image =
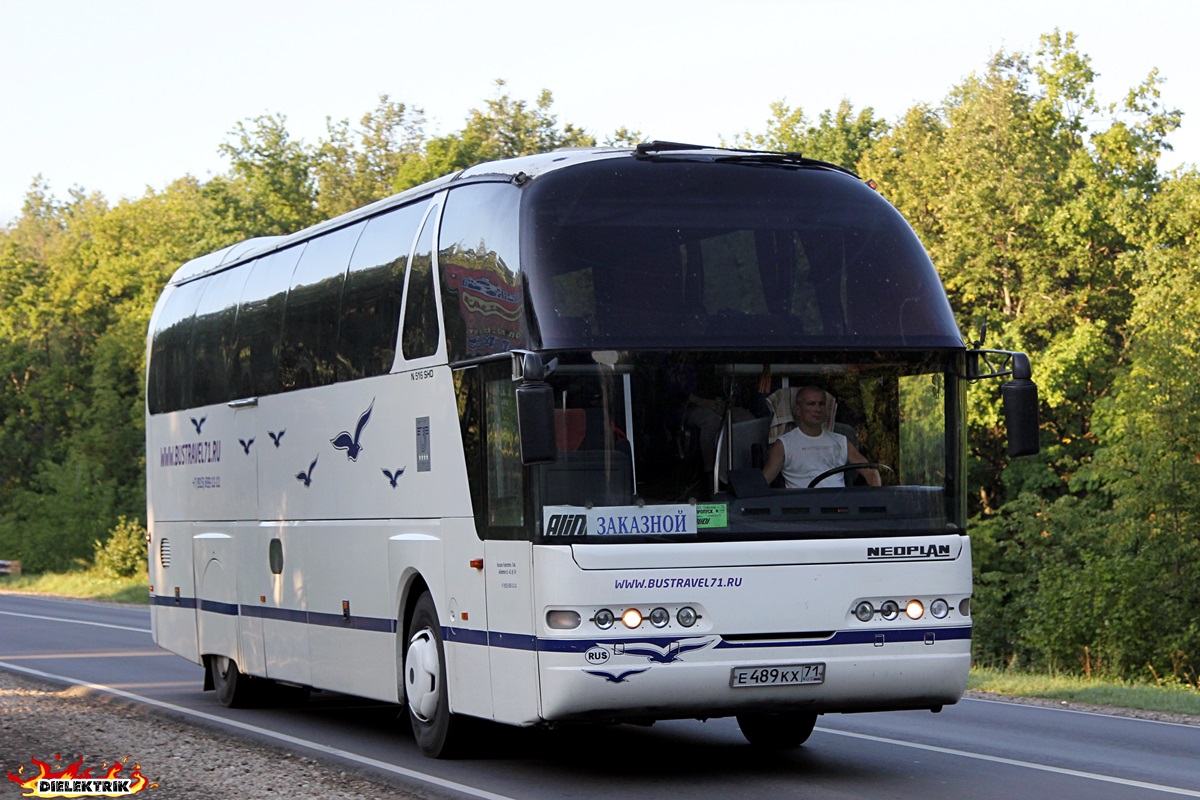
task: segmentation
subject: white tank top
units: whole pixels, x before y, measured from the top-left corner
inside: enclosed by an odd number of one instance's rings
[[[785,456],[782,474],[787,488],[807,488],[811,480],[827,470],[847,464],[848,449],[846,436],[825,430],[818,436],[809,436],[798,427],[779,437],[783,443]],[[828,477],[818,484],[818,488],[845,486],[844,472]]]

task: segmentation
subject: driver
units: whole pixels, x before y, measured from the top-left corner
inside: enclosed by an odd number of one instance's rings
[[[786,488],[807,488],[812,479],[824,472],[844,465],[870,463],[845,436],[825,429],[823,424],[827,415],[826,393],[822,389],[812,386],[805,386],[796,393],[793,408],[793,416],[798,426],[779,437],[770,447],[763,474],[769,485],[782,472]],[[880,473],[871,467],[857,470],[871,486],[881,486]],[[816,488],[845,486],[844,472],[826,477]]]

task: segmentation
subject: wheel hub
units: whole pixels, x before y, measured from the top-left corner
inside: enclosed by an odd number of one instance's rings
[[[414,635],[410,641],[404,662],[406,698],[413,715],[423,722],[431,722],[437,710],[439,690],[438,682],[440,673],[437,646],[429,629],[423,629]]]

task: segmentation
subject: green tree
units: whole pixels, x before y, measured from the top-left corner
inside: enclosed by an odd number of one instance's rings
[[[484,109],[473,109],[469,112],[464,129],[457,133],[430,139],[426,145],[424,158],[408,160],[401,172],[396,189],[409,187],[483,162],[547,152],[563,147],[596,145],[595,138],[570,123],[560,126],[557,116],[552,112],[553,96],[549,90],[543,90],[531,107],[526,101],[512,98],[505,90],[506,81],[496,80],[496,98],[486,101]]]
[[[1165,551],[1118,548],[1111,559],[1103,557],[1096,520],[1112,521],[1103,489],[1115,473],[1096,474],[1091,460],[1117,429],[1094,418],[1106,406],[1128,366],[1137,274],[1146,243],[1141,237],[1164,182],[1156,169],[1168,135],[1179,123],[1179,112],[1161,107],[1156,72],[1118,103],[1101,105],[1094,96],[1091,60],[1077,49],[1073,34],[1047,34],[1032,59],[1020,53],[996,53],[984,72],[967,77],[938,107],[915,107],[865,153],[858,166],[913,223],[939,269],[963,329],[972,339],[985,321],[990,332],[986,345],[1029,351],[1042,397],[1043,456],[1008,464],[997,394],[994,389],[972,392],[970,417],[977,581],[976,657],[993,663],[1038,662],[1074,668],[1088,665],[1091,653],[1108,669],[1126,672],[1145,648],[1133,644],[1132,627],[1103,619],[1111,638],[1096,637],[1100,610],[1086,599],[1100,596],[1133,603],[1136,583]],[[1141,607],[1130,605],[1127,620],[1143,619]],[[1119,559],[1137,559],[1137,571]]]
[[[315,157],[311,147],[292,139],[286,128],[286,117],[282,115],[264,115],[238,124],[231,133],[232,139],[221,144],[219,151],[231,161],[230,176],[219,176],[208,183],[207,190],[213,201],[221,205],[226,230],[250,237],[289,234],[319,221],[314,164]]]
[[[1135,295],[1121,361],[1110,391],[1095,406],[1094,425],[1099,447],[1075,478],[1072,487],[1087,495],[1092,524],[1080,528],[1076,557],[1065,558],[1039,599],[1042,606],[1051,609],[1073,574],[1076,585],[1103,598],[1103,613],[1035,629],[1033,642],[1048,659],[1061,659],[1083,644],[1115,674],[1142,674],[1149,664],[1157,674],[1169,674],[1190,663],[1193,678],[1200,665],[1200,628],[1193,610],[1200,606],[1200,479],[1200,420],[1194,412],[1200,401],[1200,384],[1194,369],[1200,349],[1200,172],[1176,174],[1142,210],[1149,223],[1140,229],[1138,250],[1127,255]],[[1095,585],[1091,574],[1107,577],[1107,584]]]
[[[65,203],[52,198],[39,182],[30,191],[22,217],[0,239],[0,446],[0,549],[21,559],[32,569],[65,567],[89,555],[91,541],[103,535],[121,513],[136,515],[144,508],[143,380],[146,325],[165,279],[184,261],[228,243],[220,232],[220,214],[197,181],[185,178],[163,191],[110,207],[101,197],[76,190]]]
[[[382,95],[376,108],[361,117],[358,128],[352,132],[348,119],[337,123],[327,120],[328,137],[318,145],[313,172],[318,189],[318,211],[321,217],[331,217],[360,207],[399,191],[400,175],[408,161],[420,159],[427,139],[423,111],[392,100],[386,95]]]

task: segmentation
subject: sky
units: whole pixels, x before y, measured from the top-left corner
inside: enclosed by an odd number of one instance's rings
[[[383,96],[424,110],[430,135],[460,131],[470,110],[496,96],[496,79],[504,79],[509,96],[532,104],[543,89],[551,90],[558,121],[582,127],[600,140],[622,126],[654,139],[710,144],[765,130],[772,101],[801,107],[812,118],[846,98],[892,122],[917,103],[936,104],[999,50],[1034,53],[1041,35],[1058,29],[1076,33],[1078,49],[1091,57],[1099,100],[1117,103],[1156,68],[1165,80],[1162,103],[1185,112],[1183,126],[1167,140],[1176,148],[1162,163],[1166,169],[1200,163],[1200,72],[1195,66],[1200,4],[1192,0],[1161,0],[1143,5],[1123,0],[844,0],[754,0],[598,5],[559,0],[422,0],[0,0],[0,227],[19,216],[25,195],[38,175],[61,200],[74,188],[102,193],[111,203],[161,189],[186,174],[205,179],[228,169],[218,150],[238,122],[267,114],[284,114],[291,137],[315,144],[326,132],[326,119],[358,121]]]

